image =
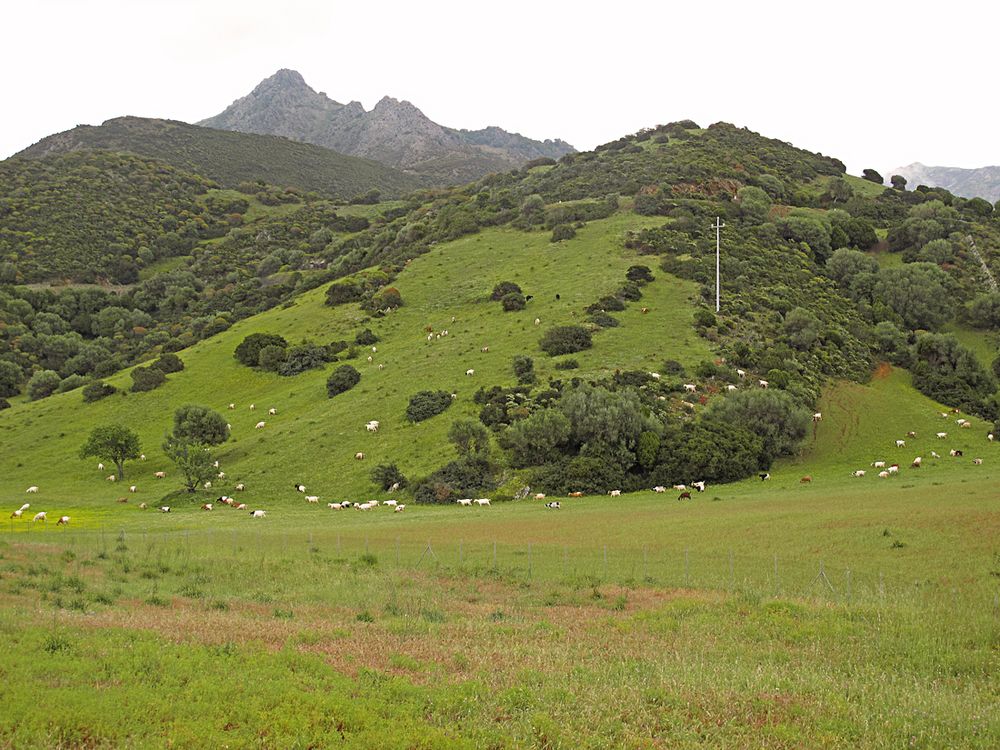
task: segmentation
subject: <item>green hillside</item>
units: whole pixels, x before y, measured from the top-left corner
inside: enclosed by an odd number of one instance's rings
[[[234,188],[243,183],[260,182],[319,193],[325,197],[346,200],[355,195],[376,189],[386,196],[400,196],[427,183],[424,179],[371,160],[344,155],[324,148],[279,137],[233,132],[195,126],[178,121],[132,117],[110,119],[99,126],[79,126],[69,131],[49,136],[17,154],[12,158],[39,158],[82,150],[103,150],[132,153],[167,163],[178,169],[202,175],[226,187]]]

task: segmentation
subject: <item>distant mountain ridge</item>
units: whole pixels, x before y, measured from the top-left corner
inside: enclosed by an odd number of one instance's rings
[[[490,172],[508,170],[540,157],[558,158],[576,149],[562,140],[537,141],[495,126],[473,131],[448,128],[432,121],[411,103],[385,96],[368,112],[359,102],[339,103],[312,89],[298,72],[283,68],[256,86],[250,94],[235,101],[221,113],[196,123],[204,127],[280,136],[325,147],[342,153],[376,160],[400,169],[428,176],[440,183],[462,183],[476,179]]]
[[[888,173],[901,175],[907,179],[908,188],[912,189],[921,184],[931,187],[942,187],[959,196],[967,198],[980,197],[993,203],[1000,200],[1000,166],[987,166],[973,169],[952,167],[928,166],[917,161],[911,164],[892,170]]]
[[[382,163],[336,153],[328,149],[275,136],[231,132],[192,125],[177,121],[127,116],[111,119],[98,126],[83,125],[45,138],[10,158],[40,158],[83,150],[101,150],[130,153],[163,161],[179,169],[207,177],[227,187],[236,187],[240,182],[261,180],[270,184],[317,192],[328,197],[347,198],[376,188],[385,196],[400,196],[429,183],[427,179],[392,168]]]

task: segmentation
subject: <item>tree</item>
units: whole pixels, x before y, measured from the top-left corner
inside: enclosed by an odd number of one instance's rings
[[[202,445],[185,439],[172,436],[167,436],[162,446],[164,453],[179,469],[184,477],[184,485],[188,492],[194,492],[196,488],[212,478],[215,474],[214,460],[210,451]]]
[[[713,402],[704,419],[742,428],[760,437],[762,441],[761,468],[767,468],[774,458],[792,454],[806,434],[811,417],[809,411],[796,403],[787,391],[772,389],[738,391],[724,399]]]
[[[490,443],[489,434],[485,427],[478,421],[466,420],[455,420],[449,429],[448,436],[449,441],[453,443],[460,458],[473,457],[488,459],[490,451]]]
[[[898,314],[906,327],[912,329],[935,329],[944,324],[952,316],[955,283],[948,274],[936,265],[928,263],[909,263],[900,267],[888,268],[880,272],[875,288],[875,296]]]
[[[357,369],[350,365],[345,364],[335,369],[328,378],[326,383],[328,396],[330,398],[347,391],[354,387],[360,381],[361,376]]]
[[[884,180],[880,173],[873,169],[867,168],[863,170],[862,175],[863,179],[873,182],[880,185],[884,183]]]
[[[137,434],[125,426],[116,424],[96,427],[91,432],[87,441],[80,449],[80,459],[95,458],[114,463],[116,467],[118,479],[123,479],[125,475],[124,465],[126,460],[134,460],[139,458],[141,453],[141,444]]]
[[[737,191],[736,199],[739,204],[741,216],[752,223],[762,223],[767,219],[772,203],[770,196],[764,189],[754,186],[746,186]]]
[[[141,392],[153,390],[166,382],[166,375],[161,369],[151,367],[137,367],[132,370],[130,374],[133,382],[131,389],[134,392]]]
[[[166,353],[161,356],[151,365],[165,373],[173,373],[181,371],[185,368],[183,362],[175,353]]]
[[[519,383],[528,385],[533,384],[536,380],[534,369],[534,362],[531,357],[523,355],[518,355],[513,358],[512,367],[513,371]]]
[[[826,274],[840,286],[845,289],[849,288],[854,277],[861,273],[877,274],[879,270],[878,262],[870,256],[858,250],[843,248],[838,248],[826,262]]]
[[[57,373],[51,370],[42,370],[35,373],[28,382],[27,387],[27,392],[31,400],[38,400],[49,396],[57,390],[61,379]]]
[[[559,224],[554,227],[550,242],[558,242],[571,239],[576,236],[576,231],[572,224],[564,223],[563,224]]]
[[[441,413],[451,406],[453,400],[450,393],[441,390],[437,391],[420,391],[411,396],[406,411],[406,418],[413,423],[423,421]]]
[[[244,338],[234,351],[234,357],[243,364],[249,367],[257,367],[259,363],[259,354],[262,349],[272,345],[287,348],[288,342],[281,336],[276,334],[254,333]]]
[[[789,311],[785,318],[783,327],[789,342],[793,347],[801,351],[806,350],[813,346],[822,334],[823,327],[819,318],[807,309],[800,307],[796,307]]]
[[[229,431],[226,421],[221,414],[205,406],[193,405],[186,405],[176,409],[174,416],[173,437],[202,445],[218,445],[226,441],[229,437]]]
[[[21,369],[15,363],[4,360],[0,362],[0,397],[8,397],[17,395],[19,392],[19,385],[23,376]]]
[[[510,292],[502,297],[501,300],[502,307],[505,312],[519,311],[525,309],[526,305],[526,299],[524,295],[519,292]]]
[[[902,191],[905,191],[907,182],[906,178],[900,175],[891,175],[890,180],[891,184],[894,189]]]
[[[511,293],[523,294],[521,288],[516,283],[508,281],[501,281],[495,285],[491,293],[490,299],[493,301],[500,301],[507,295]]]
[[[527,418],[515,421],[502,433],[500,441],[502,446],[511,452],[511,465],[515,467],[537,466],[555,460],[559,455],[559,448],[567,442],[570,436],[570,422],[564,414],[557,409],[543,409],[530,414]]]

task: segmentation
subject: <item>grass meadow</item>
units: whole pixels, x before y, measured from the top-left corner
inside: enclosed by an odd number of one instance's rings
[[[987,424],[961,429],[943,408],[912,390],[907,372],[882,367],[869,384],[833,383],[818,408],[822,413],[800,456],[773,467],[770,480],[711,487],[684,503],[674,493],[566,499],[558,512],[530,500],[476,508],[410,506],[402,513],[328,510],[327,501],[376,498],[367,474],[375,463],[394,461],[409,476],[450,459],[444,435],[453,418],[477,414],[471,396],[480,384],[511,384],[510,359],[531,353],[542,382],[558,373],[536,344],[545,327],[579,320],[586,305],[618,287],[632,258],[622,248],[622,233],[648,221],[633,215],[591,223],[573,240],[552,246],[546,235],[492,230],[442,246],[411,262],[395,283],[408,305],[380,321],[364,321],[357,306],[325,307],[320,289],[180,353],[187,366],[156,391],[81,405],[79,392],[14,406],[0,419],[0,457],[5,505],[49,512],[49,525],[3,519],[0,528],[0,747],[501,748],[994,748],[1000,745],[1000,446],[986,440]],[[668,357],[692,365],[712,354],[690,325],[695,287],[657,272],[640,303],[617,315],[622,326],[598,334],[574,374],[605,374],[616,367],[655,369]],[[193,401],[228,415],[234,438],[216,452],[228,477],[210,493],[229,492],[269,515],[260,520],[223,506],[209,513],[174,495],[169,515],[136,507],[160,502],[178,486],[158,447],[176,406]],[[284,378],[243,368],[231,357],[235,345],[252,331],[279,332],[291,341],[350,338],[365,325],[382,337],[370,366],[360,354],[361,384],[332,400],[325,398],[325,371]],[[124,487],[75,455],[91,426],[119,420],[139,431],[148,460],[127,465],[125,483],[139,486],[123,505]],[[446,414],[412,426],[402,417],[410,393],[437,387],[459,394]],[[519,282],[533,299],[522,313],[505,313],[484,298],[503,279]],[[900,475],[882,481],[869,465],[878,459],[901,464]],[[298,481],[321,499],[311,506],[291,486]],[[427,342],[425,326],[450,335]],[[363,429],[370,418],[383,424],[374,436]],[[51,523],[62,513],[72,517],[68,528]]]

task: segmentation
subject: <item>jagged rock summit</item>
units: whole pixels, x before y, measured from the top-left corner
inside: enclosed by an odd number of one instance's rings
[[[203,127],[280,136],[325,147],[346,154],[373,159],[398,168],[432,177],[438,182],[455,183],[472,180],[491,172],[511,169],[538,157],[557,158],[576,149],[561,140],[537,141],[493,126],[473,131],[448,128],[432,121],[410,102],[385,96],[369,112],[357,101],[342,104],[311,88],[296,70],[282,69],[260,83],[246,96],[235,101],[220,114],[197,123]]]

